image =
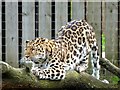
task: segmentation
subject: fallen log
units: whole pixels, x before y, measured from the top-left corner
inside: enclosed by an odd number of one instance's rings
[[[2,72],[3,86],[3,88],[6,88],[7,87],[6,83],[10,84],[10,89],[11,87],[16,88],[117,88],[117,85],[115,85],[104,83],[99,80],[98,80],[90,75],[84,72],[81,72],[80,74],[75,71],[68,71],[66,74],[66,78],[63,80],[56,81],[46,80],[40,80],[38,79],[25,68],[15,68],[4,62],[0,61],[0,66],[2,66],[2,68],[0,68]],[[109,63],[103,60],[105,59],[101,59],[104,63],[104,67],[106,62],[107,65]],[[118,70],[116,71],[119,71],[119,69],[117,68]],[[117,75],[119,74],[114,73]]]
[[[100,65],[102,66],[109,71],[120,78],[120,68],[119,68],[110,62],[111,61],[105,58],[100,58]]]

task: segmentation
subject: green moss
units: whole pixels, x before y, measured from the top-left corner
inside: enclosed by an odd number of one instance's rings
[[[120,81],[120,78],[116,77],[118,76],[113,76],[111,79],[113,84],[118,84],[118,81]]]

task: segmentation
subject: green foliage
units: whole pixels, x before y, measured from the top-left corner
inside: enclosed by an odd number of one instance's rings
[[[113,84],[117,84],[118,82],[119,80],[120,82],[120,78],[116,76],[113,76],[111,79]]]
[[[105,52],[105,42],[106,44],[105,36],[106,35],[102,34],[102,52]]]

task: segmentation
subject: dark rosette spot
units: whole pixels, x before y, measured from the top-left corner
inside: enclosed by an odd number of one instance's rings
[[[71,32],[72,31],[68,30],[65,32],[65,36],[70,39],[70,36]]]
[[[79,37],[78,40],[78,44],[81,45],[81,37]]]
[[[76,22],[77,27],[78,26],[81,26],[81,22]]]
[[[77,27],[77,26],[74,25],[70,28],[74,31],[76,31]]]

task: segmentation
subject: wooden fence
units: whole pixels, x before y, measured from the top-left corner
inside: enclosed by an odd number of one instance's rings
[[[111,61],[117,65],[118,65],[118,60],[120,63],[120,58],[118,58],[119,54],[119,52],[118,52],[120,48],[119,44],[120,44],[119,40],[120,36],[118,33],[119,29],[117,28],[120,26],[118,22],[118,2],[87,2],[91,0],[86,0],[86,2],[83,1],[85,0],[80,0],[84,2],[76,2],[72,1],[74,2],[5,2],[0,1],[0,18],[1,16],[0,20],[0,41],[2,44],[0,43],[0,50],[1,50],[0,54],[0,58],[2,58],[2,60],[7,62],[13,66],[16,67],[20,66],[19,65],[19,60],[22,56],[23,55],[23,51],[24,41],[29,39],[33,39],[38,36],[41,37],[49,38],[50,39],[56,37],[56,35],[58,31],[61,26],[67,24],[65,23],[71,20],[85,19],[94,27],[96,34],[99,47],[99,51],[101,55],[103,51],[105,52],[106,58],[110,59]],[[102,49],[102,34],[104,34],[106,43],[105,44],[105,50],[103,50]]]

